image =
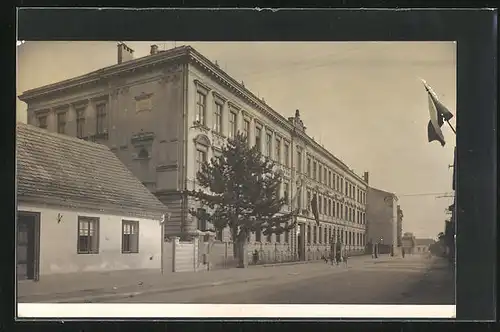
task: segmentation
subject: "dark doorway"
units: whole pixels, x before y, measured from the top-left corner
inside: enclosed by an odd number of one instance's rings
[[[39,223],[40,217],[39,213],[18,211],[17,218],[18,216],[17,225],[17,248],[16,252],[17,262],[17,280],[32,280],[37,281],[39,277],[38,265],[39,247]]]

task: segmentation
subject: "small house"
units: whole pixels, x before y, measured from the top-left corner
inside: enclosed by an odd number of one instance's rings
[[[54,133],[26,124],[17,124],[16,140],[17,243],[16,252],[18,279],[37,280],[45,275],[60,273],[73,273],[136,269],[161,269],[162,216],[167,209],[127,168],[108,147],[65,135]]]

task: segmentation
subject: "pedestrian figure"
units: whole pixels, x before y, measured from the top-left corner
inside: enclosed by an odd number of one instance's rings
[[[348,253],[349,252],[345,251],[344,252],[343,260],[346,268],[347,268],[348,264]]]
[[[341,259],[341,255],[340,251],[337,251],[335,257],[335,261],[336,265],[339,265]]]
[[[405,255],[405,251],[403,247],[402,249],[402,256],[404,259]]]

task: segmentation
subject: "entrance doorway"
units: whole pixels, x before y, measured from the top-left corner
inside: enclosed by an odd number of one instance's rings
[[[17,279],[20,280],[30,280],[37,281],[39,278],[39,248],[40,214],[31,212],[18,211],[17,216],[17,234],[16,261]]]
[[[297,238],[297,254],[300,261],[304,261],[305,259],[305,235],[306,237],[305,230],[305,226],[302,222],[299,225],[299,232]]]

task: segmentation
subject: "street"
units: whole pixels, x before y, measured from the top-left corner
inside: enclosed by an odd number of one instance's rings
[[[254,281],[250,280],[234,284],[210,286],[199,289],[183,290],[165,293],[163,292],[144,294],[126,298],[104,301],[122,303],[215,303],[250,304],[260,303],[271,304],[430,304],[439,305],[454,304],[454,280],[453,273],[444,259],[436,258],[430,259],[416,255],[403,258],[389,258],[381,257],[376,260],[352,260],[347,268],[342,264],[338,266],[322,263],[294,265],[285,269],[281,267],[273,267],[268,269],[283,269],[283,274],[273,272],[269,277]]]

